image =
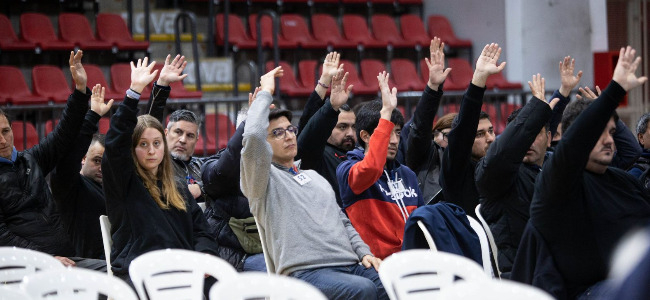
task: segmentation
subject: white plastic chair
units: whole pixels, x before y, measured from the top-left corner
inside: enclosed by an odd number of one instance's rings
[[[494,238],[489,226],[485,220],[482,216],[480,212],[481,205],[479,203],[475,209],[475,213],[485,232],[489,243],[492,254],[493,261],[496,268],[496,274],[498,278],[501,278],[501,272],[498,263],[498,249]]]
[[[22,281],[24,276],[36,273],[38,271],[42,271],[55,269],[63,270],[65,268],[61,262],[50,255],[40,252],[23,248],[11,247],[0,247],[0,284],[4,284],[8,285],[17,284]]]
[[[476,262],[467,258],[454,254],[442,252],[435,252],[423,249],[414,249],[395,253],[384,260],[379,269],[379,277],[390,299],[431,299],[436,297],[441,290],[456,283],[456,277],[466,281],[485,281],[490,279]]]
[[[437,248],[434,241],[432,236],[428,230],[425,225],[422,221],[418,220],[417,223],[417,224],[423,233],[424,236],[427,242],[427,243],[432,251],[437,251]]]
[[[80,268],[69,268],[61,270],[52,270],[33,274],[26,277],[20,287],[33,299],[92,300],[96,300],[101,293],[115,300],[138,300],[137,296],[128,284],[118,278],[110,276],[104,273]]]
[[[323,300],[327,299],[318,289],[303,281],[293,278],[279,275],[267,274],[256,272],[246,272],[237,277],[229,280],[225,280],[214,285],[209,292],[210,300],[214,300],[225,299],[229,300],[250,299],[256,299],[263,298],[277,300],[289,299],[294,300]]]
[[[486,233],[480,223],[475,219],[470,216],[467,216],[471,227],[473,228],[477,235],[479,239],[481,250],[481,255],[484,271],[489,277],[494,277],[494,273],[491,262],[489,245]]]
[[[111,276],[113,275],[112,271],[111,262],[111,250],[113,242],[112,243],[111,228],[111,223],[106,215],[101,215],[99,218],[100,225],[102,237],[104,251],[107,268],[107,274]]]
[[[439,295],[441,299],[452,300],[478,299],[485,300],[518,300],[522,299],[531,300],[552,300],[554,298],[542,290],[532,286],[508,280],[490,280],[478,282],[461,282],[443,290]]]
[[[264,257],[267,270],[267,274],[271,275],[276,273],[275,272],[275,267],[267,249],[267,245],[266,245],[264,237],[265,235],[265,231],[259,224],[258,220],[256,216],[254,216],[254,221],[255,219],[257,229],[260,236],[260,239]]]
[[[15,287],[11,286],[0,286],[0,300],[26,300],[33,299],[23,291],[19,286]]]
[[[204,274],[208,274],[221,281],[231,277],[238,276],[237,272],[228,262],[215,256],[193,251],[181,249],[166,249],[148,252],[138,257],[131,262],[129,269],[129,275],[141,299],[186,299],[199,300],[203,299]]]

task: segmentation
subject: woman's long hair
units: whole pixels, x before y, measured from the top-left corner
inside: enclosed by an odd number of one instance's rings
[[[132,136],[132,156],[137,173],[142,180],[145,186],[156,203],[163,209],[170,209],[170,206],[182,211],[187,211],[185,201],[178,191],[176,186],[172,164],[162,124],[155,118],[149,115],[142,115],[138,117],[138,121]],[[143,133],[147,128],[152,128],[160,132],[162,136],[164,151],[163,159],[158,168],[157,173],[154,177],[138,163],[135,150]],[[162,181],[162,193],[157,183],[158,179]]]

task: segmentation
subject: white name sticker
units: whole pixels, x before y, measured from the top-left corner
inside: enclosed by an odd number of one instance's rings
[[[304,173],[300,173],[300,174],[294,176],[293,179],[301,185],[301,186],[311,181],[312,180],[308,175]]]

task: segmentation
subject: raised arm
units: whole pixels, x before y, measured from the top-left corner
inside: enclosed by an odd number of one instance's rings
[[[475,171],[476,186],[480,194],[489,200],[499,200],[504,199],[503,195],[515,190],[515,184],[519,168],[526,153],[550,117],[554,106],[560,101],[556,98],[549,103],[545,102],[545,83],[544,79],[538,73],[528,83],[534,97],[527,103],[514,120],[510,122],[500,137],[491,144],[485,157],[480,160]]]
[[[268,118],[269,112],[269,106],[273,100],[272,96],[275,86],[275,77],[280,77],[284,74],[281,67],[278,67],[262,76],[260,82],[261,90],[249,109],[244,131],[242,145],[240,171],[241,175],[240,182],[241,189],[244,195],[248,198],[251,205],[251,211],[253,211],[255,203],[266,195],[272,158],[272,150],[270,145],[266,140],[269,122]]]
[[[69,98],[59,123],[49,135],[37,145],[27,151],[35,158],[43,172],[45,176],[53,169],[66,152],[67,154],[75,143],[75,139],[79,132],[84,119],[84,115],[88,109],[88,101],[91,95],[90,90],[86,87],[87,81],[87,75],[81,63],[83,52],[80,50],[75,53],[71,51],[69,61],[70,69],[75,85],[75,89]]]
[[[331,52],[327,54],[323,64],[322,72],[321,76],[316,85],[314,91],[309,97],[301,115],[298,126],[300,130],[299,135],[303,130],[308,122],[315,113],[324,105],[327,91],[331,84],[332,79],[344,65],[339,65],[341,55],[336,52]]]
[[[134,174],[135,168],[131,152],[132,136],[135,127],[137,123],[138,103],[140,94],[145,87],[152,82],[158,71],[153,69],[155,62],[148,64],[148,57],[143,60],[139,58],[137,64],[131,63],[131,83],[130,88],[124,100],[119,106],[116,112],[111,118],[109,131],[106,136],[104,158],[102,162],[103,179],[105,191],[107,201],[124,199],[122,192],[126,187],[130,179]]]
[[[342,67],[333,79],[331,85],[332,89],[330,101],[327,101],[309,121],[302,131],[297,140],[298,146],[298,156],[301,160],[301,169],[317,169],[323,161],[323,154],[327,141],[338,121],[339,108],[347,102],[350,93],[353,86],[351,85],[346,88],[348,73],[344,73]]]
[[[170,84],[174,82],[181,81],[188,76],[185,74],[181,75],[187,64],[184,57],[179,54],[170,62],[171,55],[167,55],[164,65],[160,72],[157,82],[154,82],[152,91],[147,106],[147,113],[157,119],[165,126],[164,111],[169,94],[171,90]]]
[[[406,160],[406,165],[415,170],[422,168],[425,161],[434,147],[432,140],[432,135],[433,121],[437,112],[443,92],[441,86],[446,79],[452,68],[445,68],[444,59],[444,45],[437,36],[431,41],[430,50],[430,58],[425,58],[426,63],[429,71],[429,79],[416,108],[412,121],[407,141]]]

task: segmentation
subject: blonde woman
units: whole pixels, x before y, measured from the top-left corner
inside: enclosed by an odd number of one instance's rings
[[[139,96],[145,86],[151,83],[158,71],[152,72],[155,61],[148,65],[148,57],[135,63],[131,62],[131,85],[123,102],[112,117],[109,130],[106,136],[106,148],[102,165],[104,176],[104,187],[108,216],[112,226],[113,245],[111,255],[113,273],[130,283],[128,269],[131,261],[140,255],[153,250],[169,248],[188,249],[212,254],[216,254],[217,245],[207,233],[207,224],[200,208],[185,185],[175,182],[171,160],[164,134],[164,128],[158,120],[148,114],[137,117]]]

